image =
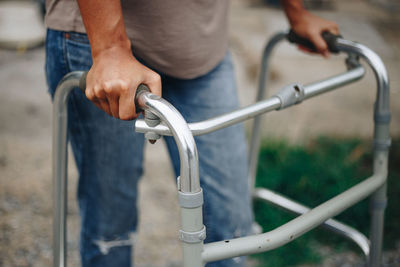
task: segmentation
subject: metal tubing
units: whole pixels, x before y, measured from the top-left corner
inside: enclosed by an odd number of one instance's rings
[[[72,72],[64,77],[58,86],[54,97],[53,112],[53,136],[52,155],[53,197],[54,201],[53,214],[53,267],[66,267],[66,254],[67,250],[66,245],[66,231],[67,191],[67,119],[68,115],[67,111],[68,97],[70,92],[75,88],[79,87],[79,81],[83,72]]]
[[[373,51],[367,47],[361,44],[340,38],[338,38],[337,43],[338,49],[345,52],[357,54],[366,60],[374,72],[376,78],[377,84],[377,94],[375,106],[375,111],[381,113],[386,114],[390,114],[389,105],[389,80],[388,76],[387,71],[383,62],[379,56]]]
[[[311,210],[310,208],[270,190],[265,188],[255,188],[253,192],[253,198],[260,200],[278,207],[292,213],[299,214],[303,214]],[[357,244],[361,249],[366,257],[367,259],[369,256],[369,240],[362,233],[351,227],[336,220],[332,219],[329,219],[323,223],[322,226],[328,229],[349,239]]]
[[[160,97],[148,92],[141,92],[137,98],[137,102],[140,108],[150,111],[156,115],[164,122],[165,122],[173,135],[179,150],[180,162],[180,180],[179,178],[180,186],[180,191],[187,193],[195,193],[200,191],[200,187],[198,163],[198,154],[196,145],[193,136],[184,119],[178,111],[169,103]]]
[[[382,187],[377,190],[371,197],[370,201],[371,213],[370,238],[371,238],[371,251],[368,263],[368,266],[373,267],[377,266],[381,266],[382,260],[382,253],[381,253],[383,241],[383,233],[384,217],[384,213],[386,205],[386,182]]]
[[[389,126],[391,114],[389,107],[390,98],[389,89],[389,79],[386,68],[381,59],[376,53],[367,47],[361,44],[339,38],[337,41],[337,45],[340,50],[355,54],[363,57],[370,66],[374,72],[377,83],[377,92],[374,110],[374,145],[375,155],[374,168],[376,168],[379,153],[387,153],[390,145],[390,139]],[[371,196],[371,225],[370,236],[371,244],[370,257],[368,262],[368,266],[380,266],[382,262],[383,224],[384,226],[384,212],[386,204],[386,183]]]
[[[203,228],[202,206],[193,209],[181,207],[181,229],[186,232],[197,232]],[[201,255],[204,246],[203,242],[193,243],[187,243],[182,240],[183,258],[183,267],[202,267],[204,266]]]
[[[267,44],[263,52],[260,69],[258,86],[258,90],[256,98],[256,102],[262,101],[268,93],[266,91],[269,72],[269,60],[273,50],[278,43],[287,37],[288,32],[279,32],[273,36]],[[251,191],[255,188],[255,179],[257,167],[261,136],[261,116],[254,117],[252,133],[249,144],[249,170],[248,177],[250,185],[249,187]]]
[[[160,118],[162,122],[166,123],[173,135],[179,151],[180,161],[180,175],[178,189],[184,193],[196,193],[201,191],[199,178],[198,159],[198,154],[196,145],[192,134],[187,124],[181,115],[171,104],[157,96],[148,92],[143,92],[138,95],[137,100],[139,107],[154,114]],[[195,235],[204,229],[202,213],[202,205],[195,208],[188,208],[181,206],[181,231],[190,235]],[[183,257],[184,267],[200,267],[204,266],[201,256],[203,249],[203,238],[199,238],[194,242],[189,242],[181,238],[183,250]]]
[[[305,99],[307,99],[330,91],[339,87],[344,86],[353,82],[357,81],[362,78],[365,74],[365,70],[362,66],[358,66],[340,75],[335,76],[325,80],[310,84],[305,86]]]
[[[279,227],[267,233],[218,242],[210,243],[204,246],[203,258],[204,262],[210,262],[238,256],[247,255],[267,251],[283,245],[297,238],[332,217],[365,198],[385,183],[387,170],[387,154],[380,153],[378,156],[379,165],[374,175],[353,187],[302,215]]]
[[[187,124],[190,130],[194,136],[206,134],[232,125],[271,111],[281,108],[281,103],[278,97],[272,97],[270,98],[225,114],[204,121]],[[304,86],[305,94],[306,99],[331,90],[355,81],[363,77],[364,73],[363,67],[361,66],[346,72],[312,84]],[[135,130],[142,133],[153,132],[160,135],[170,135],[173,133],[166,125],[160,124],[154,127],[148,126],[144,120],[137,120],[135,124]]]

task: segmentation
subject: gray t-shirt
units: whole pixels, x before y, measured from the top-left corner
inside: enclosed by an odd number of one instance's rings
[[[121,0],[127,34],[132,43],[134,54],[143,60],[152,67],[165,74],[184,79],[194,78],[205,74],[215,67],[224,56],[227,50],[228,16],[229,0]],[[46,26],[51,29],[84,33],[85,30],[76,0],[46,0]]]

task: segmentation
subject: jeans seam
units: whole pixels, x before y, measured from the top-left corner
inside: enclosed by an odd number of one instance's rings
[[[67,73],[71,72],[70,67],[68,63],[68,52],[66,46],[66,41],[65,32],[62,32],[62,39],[63,53],[64,63],[66,67]]]

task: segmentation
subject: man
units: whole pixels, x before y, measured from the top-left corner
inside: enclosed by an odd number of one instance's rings
[[[134,96],[139,83],[146,84],[154,94],[161,95],[175,106],[183,115],[188,122],[203,120],[238,108],[233,68],[227,46],[227,19],[229,2],[225,0],[172,1],[154,0],[121,1],[75,0],[47,0],[47,15],[46,68],[48,84],[52,95],[61,78],[68,72],[76,70],[88,70],[86,97],[78,90],[72,92],[69,104],[69,135],[80,176],[78,191],[78,198],[82,222],[81,241],[81,258],[83,266],[131,266],[131,249],[130,234],[136,230],[137,218],[136,204],[137,183],[142,173],[144,137],[133,130],[131,120],[136,118]],[[251,234],[252,217],[247,177],[247,146],[242,125],[236,125],[196,139],[199,155],[201,185],[204,192],[204,219],[207,231],[207,243]],[[327,46],[320,35],[323,31],[338,33],[337,25],[308,13],[303,7],[301,0],[283,0],[282,4],[291,26],[296,33],[312,41],[321,55],[328,56]],[[179,161],[176,146],[171,138],[165,138],[171,156],[175,172],[179,174]],[[211,263],[207,266],[243,266],[244,258]],[[105,244],[108,249],[101,249]]]

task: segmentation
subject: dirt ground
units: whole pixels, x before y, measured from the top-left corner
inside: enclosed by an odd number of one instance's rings
[[[51,156],[51,102],[46,90],[44,74],[44,47],[23,52],[0,49],[0,133],[0,266],[50,266],[52,253],[51,236],[52,205]],[[308,101],[300,105],[278,113],[274,112],[265,116],[264,136],[284,137],[293,142],[302,142],[316,135],[355,136],[370,138],[372,134],[372,109],[376,88],[372,72],[368,70],[365,78],[358,83]],[[140,222],[134,254],[135,265],[140,267],[181,266],[181,251],[177,236],[179,224],[179,216],[173,172],[162,141],[146,147],[145,173],[140,185]],[[400,78],[399,74],[400,40],[400,20],[396,12],[360,0],[346,1],[335,1],[332,9],[314,11],[319,15],[337,21],[344,37],[367,45],[379,54],[387,66],[391,80],[391,106],[393,114],[391,133],[398,136],[400,132]],[[257,84],[258,68],[263,46],[274,32],[287,29],[287,23],[280,10],[265,7],[254,1],[237,1],[232,1],[230,41],[236,67],[238,87],[242,105],[248,105],[254,101]],[[272,74],[268,88],[272,92],[289,83],[298,82],[305,84],[327,77],[345,70],[344,56],[335,56],[328,60],[300,53],[292,46],[283,43],[276,50],[271,64]],[[77,172],[70,155],[68,195],[68,266],[79,266],[78,242],[79,222],[76,195]],[[328,257],[322,266],[352,266],[360,264],[360,254],[339,254],[329,247],[322,252]],[[393,253],[400,255],[399,251]]]

